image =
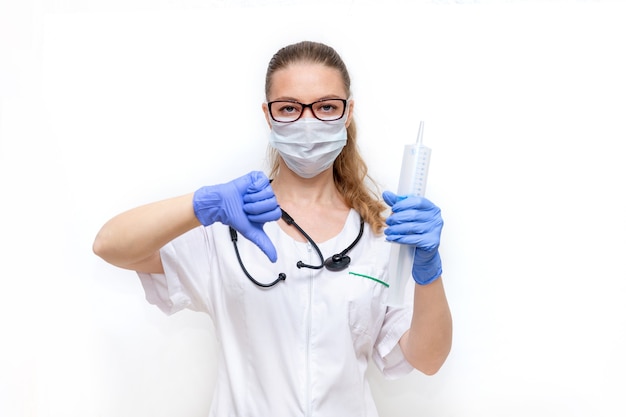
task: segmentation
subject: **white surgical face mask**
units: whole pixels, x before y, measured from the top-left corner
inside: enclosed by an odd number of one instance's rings
[[[347,130],[345,126],[348,111],[341,119],[333,121],[322,121],[315,118],[302,118],[292,123],[282,123],[269,119],[272,127],[269,137],[269,141],[272,147],[276,149],[288,167],[299,176],[303,178],[312,178],[330,167],[347,142]]]

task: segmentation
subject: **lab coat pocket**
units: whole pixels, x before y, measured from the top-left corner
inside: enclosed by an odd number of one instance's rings
[[[350,328],[355,350],[369,354],[376,339],[383,322],[385,314],[385,306],[384,297],[386,297],[388,284],[372,275],[355,270],[349,270],[347,278],[349,287],[348,296],[348,312]]]

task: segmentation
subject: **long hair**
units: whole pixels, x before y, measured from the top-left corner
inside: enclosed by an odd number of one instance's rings
[[[356,143],[357,130],[354,117],[347,129],[347,144],[333,163],[333,175],[336,186],[346,202],[350,207],[355,209],[372,228],[375,233],[380,233],[385,225],[385,221],[382,213],[387,209],[374,192],[376,184],[368,174],[367,165],[361,156]],[[268,100],[274,73],[279,70],[285,68],[291,64],[303,62],[321,64],[338,70],[342,77],[346,93],[350,96],[350,77],[344,62],[334,49],[324,44],[310,41],[305,41],[283,47],[273,56],[268,65],[265,82],[265,95]],[[275,149],[269,148],[270,172],[270,177],[276,176],[279,169],[279,156]]]

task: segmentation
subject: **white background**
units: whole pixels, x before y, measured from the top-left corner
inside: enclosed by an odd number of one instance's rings
[[[414,141],[420,119],[425,121],[424,142],[433,150],[427,195],[442,208],[445,224],[441,247],[445,282],[456,328],[452,352],[441,372],[431,378],[416,373],[397,381],[384,381],[375,369],[369,373],[382,416],[486,417],[541,415],[576,416],[626,416],[626,312],[625,223],[626,59],[626,6],[610,1],[386,1],[384,7],[373,1],[186,1],[146,0],[36,1],[2,0],[0,7],[0,335],[0,416],[116,417],[207,416],[213,382],[215,345],[209,317],[184,311],[169,318],[146,302],[135,274],[108,265],[91,253],[91,243],[101,225],[114,215],[133,206],[192,191],[201,186],[229,180],[252,169],[265,169],[266,128],[262,113],[264,70],[271,55],[282,45],[304,39],[327,42],[341,52],[352,74],[360,147],[382,189],[396,188],[403,145]]]

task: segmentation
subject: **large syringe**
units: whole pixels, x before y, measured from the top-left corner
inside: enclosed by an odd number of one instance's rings
[[[422,144],[424,121],[420,122],[416,144],[405,145],[397,195],[402,196],[413,195],[424,196],[427,180],[431,150]],[[389,264],[389,292],[388,305],[400,305],[404,304],[405,289],[409,278],[412,274],[412,270],[415,247],[411,245],[392,243]]]

